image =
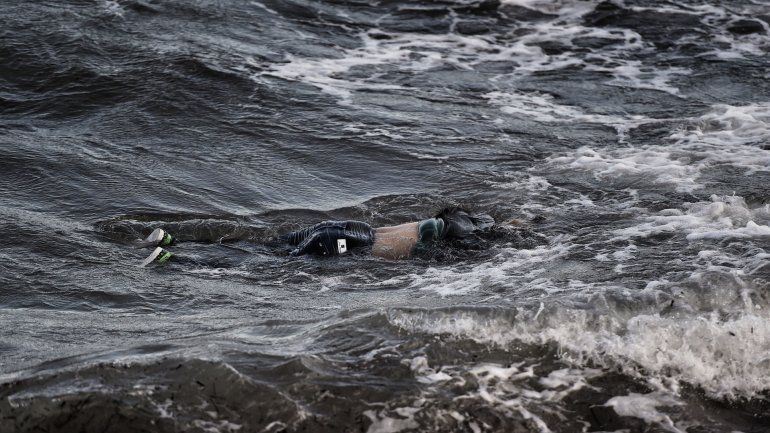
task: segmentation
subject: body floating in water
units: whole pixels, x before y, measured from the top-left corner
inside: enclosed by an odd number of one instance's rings
[[[394,260],[411,258],[422,251],[432,249],[439,241],[460,240],[492,229],[496,223],[491,216],[484,214],[474,214],[461,208],[445,208],[435,216],[418,222],[411,222],[398,225],[375,228],[363,221],[325,221],[312,226],[285,234],[279,237],[280,241],[294,247],[289,255],[296,256],[305,255],[334,256],[346,254],[355,251],[369,252],[373,256]],[[163,248],[175,243],[174,237],[162,229],[157,228],[142,242],[141,246],[156,246],[155,250],[143,261],[142,267],[152,263],[164,263],[173,257],[172,253]]]

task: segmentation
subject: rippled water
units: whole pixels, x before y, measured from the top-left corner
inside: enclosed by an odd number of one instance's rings
[[[457,0],[453,1],[152,0],[5,2],[0,7],[0,313],[0,431],[370,432],[443,431],[492,432],[532,431],[763,432],[770,428],[770,46],[770,3],[764,0],[698,1]],[[522,220],[526,225],[480,253],[396,262],[355,255],[333,260],[288,257],[263,242],[274,234],[326,219],[359,219],[378,226],[422,219],[449,202],[489,212],[499,221]],[[132,242],[161,225],[183,240],[170,250],[191,260],[149,269],[137,267],[148,251],[132,248]]]

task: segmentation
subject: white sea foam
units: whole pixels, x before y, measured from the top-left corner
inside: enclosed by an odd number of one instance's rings
[[[658,424],[670,431],[677,433],[684,433],[684,431],[676,427],[670,417],[658,411],[658,407],[665,406],[681,406],[683,403],[669,394],[660,392],[654,392],[646,394],[631,393],[626,396],[616,396],[607,401],[605,405],[613,408],[618,415],[634,417],[642,419],[651,424]]]
[[[541,12],[547,14],[558,15],[563,18],[577,18],[592,10],[598,2],[594,1],[553,0],[502,0],[500,4],[523,7]]]
[[[175,418],[175,413],[173,410],[174,401],[167,399],[162,403],[150,400],[152,407],[157,411],[160,418]]]
[[[558,104],[551,95],[538,93],[510,92],[495,91],[482,95],[492,104],[498,106],[503,113],[549,123],[563,123],[574,122],[600,124],[614,128],[617,132],[620,140],[624,140],[628,131],[643,124],[656,121],[643,116],[636,115],[622,116],[591,113],[587,113],[578,107]]]
[[[539,321],[529,321],[526,314],[521,314],[515,323],[506,317],[491,318],[471,313],[447,314],[392,313],[390,319],[392,323],[407,330],[455,335],[504,348],[515,341],[539,344],[558,343],[564,359],[582,367],[589,360],[620,368],[641,380],[665,382],[667,377],[699,386],[712,395],[720,397],[742,396],[753,397],[770,388],[770,378],[766,373],[770,365],[770,319],[763,311],[755,307],[753,312],[746,312],[731,320],[723,320],[716,314],[665,317],[658,314],[640,314],[625,320],[611,313],[600,314],[587,311],[558,308],[542,315]],[[670,385],[676,391],[676,382]]]
[[[607,149],[596,149],[582,147],[567,155],[556,155],[547,159],[550,164],[573,170],[590,171],[598,180],[613,180],[636,176],[652,180],[657,183],[675,185],[676,191],[689,192],[704,186],[698,181],[702,174],[719,166],[727,165],[744,169],[747,175],[770,171],[770,150],[756,145],[770,140],[770,104],[754,104],[743,106],[720,105],[713,106],[711,111],[691,121],[688,127],[671,134],[667,144]]]
[[[429,384],[451,380],[452,376],[442,371],[436,371],[428,365],[427,357],[423,356],[414,357],[410,362],[410,369],[416,373],[419,382]]]
[[[426,400],[437,394],[441,394],[443,388],[473,385],[475,389],[462,396],[462,400],[473,399],[480,400],[495,410],[509,416],[514,414],[528,421],[541,432],[548,432],[552,431],[543,418],[542,414],[552,415],[561,411],[558,403],[571,394],[589,386],[587,380],[600,374],[599,370],[589,368],[581,369],[567,368],[551,371],[547,376],[538,378],[535,372],[535,365],[528,365],[523,362],[506,365],[491,363],[485,363],[466,365],[453,365],[431,366],[427,356],[419,356],[409,361],[418,382],[429,385],[422,395]],[[449,415],[461,422],[467,419],[474,419],[471,412],[467,417],[457,413]],[[440,378],[436,381],[436,374],[440,369]]]
[[[586,58],[592,61],[599,61],[598,64],[590,64],[585,67],[586,70],[593,71],[610,73],[613,77],[607,84],[624,87],[654,90],[665,92],[674,95],[679,95],[679,89],[671,84],[669,82],[678,75],[685,75],[691,72],[688,68],[672,67],[663,68],[648,66],[641,61],[633,60],[627,60],[618,66],[616,58],[610,57],[604,54],[592,54]]]
[[[670,149],[662,146],[649,146],[642,148],[635,148],[631,147],[607,150],[595,150],[588,147],[581,147],[569,155],[549,157],[548,162],[554,165],[574,170],[588,171],[592,173],[597,180],[611,180],[633,176],[649,178],[656,182],[676,185],[676,191],[692,191],[700,186],[696,181],[700,173],[697,165],[691,164],[689,158],[676,156]]]
[[[274,15],[279,15],[279,13],[278,12],[274,10],[269,8],[263,4],[259,2],[255,1],[252,1],[251,4],[270,13]]]
[[[405,408],[399,408],[395,409],[402,418],[397,418],[388,416],[382,411],[369,410],[362,413],[373,422],[367,430],[367,433],[395,433],[407,430],[412,430],[417,429],[419,425],[413,416],[419,409],[407,407]]]
[[[738,395],[750,397],[770,388],[770,381],[764,372],[770,361],[766,356],[770,348],[767,341],[770,318],[754,314],[747,314],[737,319],[724,322],[714,315],[703,317],[661,317],[657,315],[639,315],[624,323],[614,323],[609,319],[598,330],[594,324],[595,318],[577,311],[573,311],[568,314],[571,323],[557,323],[537,334],[524,334],[537,341],[557,341],[564,350],[623,365],[628,372],[635,374],[639,366],[651,375],[673,374],[675,378],[701,387],[716,396],[731,396]]]
[[[684,205],[686,212],[678,209],[665,209],[655,214],[644,217],[642,223],[626,228],[617,230],[613,233],[618,241],[633,238],[643,238],[664,233],[687,233],[687,239],[692,241],[704,239],[717,239],[730,238],[741,239],[770,237],[770,205],[766,205],[756,208],[750,208],[742,197],[732,196],[723,197],[717,196],[712,196],[712,202],[699,202]]]
[[[750,4],[730,4],[730,8],[710,4],[692,5],[694,4],[680,5],[672,2],[669,6],[632,6],[628,8],[634,12],[647,11],[693,15],[698,16],[702,24],[707,27],[709,31],[701,32],[696,36],[692,35],[686,35],[676,42],[680,44],[690,43],[707,44],[714,46],[714,48],[698,55],[714,57],[721,60],[730,60],[741,59],[747,56],[764,56],[770,46],[770,25],[756,17],[767,11],[767,4],[758,3]],[[751,19],[764,28],[764,31],[745,35],[733,33],[727,30],[729,26],[742,19]]]
[[[118,17],[123,18],[125,13],[125,9],[121,5],[120,3],[114,0],[103,0],[101,3],[103,10],[109,14]]]
[[[674,147],[690,154],[700,160],[698,165],[730,165],[746,169],[746,175],[761,171],[770,171],[770,149],[755,146],[770,141],[770,103],[736,106],[720,104],[713,106],[711,111],[694,120],[690,128],[673,133],[670,138],[675,141]]]
[[[571,247],[566,237],[553,238],[550,245],[527,249],[503,248],[496,258],[471,266],[449,267],[430,267],[424,273],[411,275],[405,278],[409,279],[409,287],[427,291],[433,291],[442,296],[463,295],[499,285],[511,286],[515,285],[517,281],[530,279],[541,273],[546,263],[555,261],[567,254]],[[549,280],[542,279],[540,289],[545,290],[555,289],[548,284]]]
[[[231,422],[227,420],[193,420],[191,424],[201,431],[209,433],[225,433],[241,431],[242,425]]]
[[[541,176],[527,175],[522,176],[521,172],[509,172],[504,174],[504,177],[511,180],[509,181],[494,181],[488,180],[484,182],[496,188],[505,189],[516,189],[524,191],[531,194],[540,194],[553,187],[548,180]]]
[[[469,71],[475,70],[482,64],[490,62],[508,62],[515,66],[510,72],[488,77],[491,83],[504,83],[539,72],[574,67],[605,73],[611,77],[606,84],[665,91],[676,95],[679,90],[668,82],[675,76],[689,72],[679,67],[648,66],[637,60],[628,60],[628,53],[650,49],[650,45],[637,33],[628,29],[587,27],[582,25],[581,16],[592,9],[596,2],[575,2],[520,0],[505,2],[545,12],[559,14],[560,19],[548,22],[520,22],[513,28],[501,34],[463,35],[451,31],[446,34],[434,34],[399,32],[389,32],[386,38],[376,37],[375,32],[358,34],[362,44],[355,48],[339,48],[337,54],[326,58],[309,58],[286,54],[285,63],[274,65],[267,71],[257,74],[256,79],[269,76],[306,83],[338,98],[343,104],[351,104],[356,90],[378,90],[382,91],[413,90],[381,79],[383,69],[422,75],[435,68],[447,65]],[[513,93],[511,97],[528,99],[528,107],[515,114],[532,115],[537,118],[563,120],[574,108],[557,106],[539,96]],[[592,53],[587,57],[574,41],[581,38],[608,39],[609,44],[601,48],[588,48]],[[555,42],[567,47],[563,52],[548,54],[538,45]],[[616,119],[605,116],[599,123],[623,124]],[[358,68],[366,73],[351,76],[347,73]],[[582,115],[585,120],[596,119],[588,115]]]
[[[204,275],[208,276],[212,278],[217,278],[237,276],[249,276],[252,274],[245,270],[240,269],[228,268],[199,268],[195,269],[191,269],[184,271],[193,274]]]
[[[522,71],[529,73],[546,70],[543,66],[551,64],[552,69],[575,65],[581,66],[586,70],[606,73],[614,77],[605,84],[635,88],[656,90],[678,95],[680,91],[669,82],[677,75],[685,75],[691,71],[680,67],[663,67],[646,65],[641,61],[628,59],[628,53],[647,50],[652,47],[637,32],[624,28],[608,28],[586,27],[581,24],[581,16],[593,9],[597,2],[573,2],[538,0],[510,0],[503,3],[521,6],[547,13],[560,15],[560,20],[544,23],[531,24],[530,31],[518,41],[523,45],[536,47],[538,43],[549,42],[557,42],[573,49],[577,48],[573,40],[580,38],[594,38],[615,42],[600,49],[590,49],[590,53],[584,57],[571,51],[551,56],[540,51],[538,59],[530,59],[519,68],[513,75],[520,75]]]

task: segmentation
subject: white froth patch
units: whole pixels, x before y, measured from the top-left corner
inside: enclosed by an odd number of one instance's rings
[[[151,400],[151,403],[156,411],[157,411],[160,418],[173,418],[176,416],[171,407],[175,404],[171,399],[166,399],[163,403],[159,403]]]
[[[547,158],[549,163],[571,169],[592,172],[597,180],[624,178],[630,175],[637,176],[652,177],[656,182],[675,184],[677,191],[692,191],[700,186],[695,182],[699,174],[698,167],[691,165],[689,159],[676,157],[669,149],[661,146],[652,146],[645,148],[625,148],[610,150],[596,150],[583,146],[570,155]]]
[[[264,10],[269,13],[270,13],[274,15],[280,15],[278,12],[268,7],[261,3],[256,1],[252,1],[250,4]]]
[[[450,315],[429,312],[407,313],[399,311],[390,312],[388,319],[393,325],[411,332],[425,332],[437,334],[448,334],[470,339],[481,344],[493,344],[500,347],[504,347],[512,341],[510,333],[511,320],[508,318],[490,317],[471,312],[462,312]]]
[[[641,61],[626,60],[624,64],[617,65],[616,59],[602,54],[595,54],[587,57],[590,59],[600,60],[599,65],[591,64],[586,66],[585,69],[591,71],[604,72],[612,74],[614,78],[606,84],[617,86],[660,91],[679,96],[679,89],[668,82],[678,75],[682,76],[691,73],[689,69],[678,67],[659,68],[644,65]]]
[[[209,433],[215,433],[234,432],[239,431],[242,427],[242,425],[231,422],[227,420],[194,420],[191,424],[201,431]]]
[[[294,81],[305,82],[318,88],[323,92],[337,97],[344,103],[350,103],[352,91],[360,88],[395,89],[401,88],[399,86],[393,85],[366,83],[360,80],[337,78],[338,75],[346,73],[356,66],[402,63],[408,60],[408,52],[404,51],[384,49],[381,43],[362,34],[363,47],[353,50],[346,50],[340,58],[302,58],[287,54],[285,63],[278,65],[273,65],[271,71],[264,74]]]
[[[534,406],[533,401],[542,400],[542,395],[536,391],[522,388],[515,383],[527,378],[534,377],[533,367],[529,366],[525,371],[520,370],[521,364],[504,367],[494,364],[484,364],[471,369],[471,373],[476,379],[479,386],[477,396],[489,404],[500,409],[516,412],[526,420],[533,422],[541,433],[550,433],[551,429],[542,419],[529,409]]]
[[[719,315],[662,317],[656,314],[640,314],[626,321],[618,317],[599,317],[594,313],[583,310],[557,309],[540,321],[530,321],[521,316],[516,323],[509,318],[489,318],[479,314],[462,314],[457,317],[435,314],[409,315],[405,313],[391,316],[391,323],[407,330],[440,334],[447,333],[504,348],[517,340],[536,344],[559,343],[564,359],[578,365],[585,365],[588,361],[622,368],[624,372],[644,380],[663,380],[668,377],[702,387],[708,393],[717,397],[754,397],[770,388],[770,377],[766,373],[770,365],[770,318],[756,307],[732,320],[720,320]],[[544,379],[543,385],[555,385],[565,377],[558,376]],[[490,370],[486,374],[497,374],[504,370]]]
[[[546,13],[559,15],[560,19],[556,21],[526,24],[529,32],[519,37],[507,53],[516,57],[500,58],[494,60],[513,60],[521,65],[510,74],[514,77],[523,76],[542,71],[559,69],[570,66],[578,66],[590,71],[606,73],[612,77],[606,84],[633,88],[661,91],[676,95],[680,91],[669,82],[676,76],[688,74],[690,70],[678,67],[649,66],[637,60],[628,60],[628,53],[648,49],[652,46],[645,42],[639,33],[625,28],[608,28],[586,27],[581,24],[581,16],[592,10],[595,5],[590,2],[581,2],[566,4],[560,1],[515,0],[503,3],[513,4]],[[577,51],[582,51],[573,41],[579,38],[592,38],[608,40],[614,42],[600,49],[590,49],[591,53],[584,57]],[[539,48],[538,44],[556,41],[572,49],[563,53],[548,55]]]
[[[342,130],[351,132],[357,136],[372,137],[384,137],[396,140],[402,140],[407,138],[406,136],[382,127],[374,127],[361,123],[352,123],[343,127]]]
[[[764,56],[770,46],[770,25],[756,17],[767,12],[767,3],[761,0],[746,4],[732,3],[729,8],[718,5],[703,4],[699,5],[691,4],[681,6],[673,2],[668,6],[630,6],[629,9],[633,11],[652,11],[667,13],[685,14],[699,16],[702,23],[710,29],[697,36],[687,36],[676,42],[681,43],[709,43],[719,47],[698,55],[702,57],[715,57],[721,60],[727,60],[744,59],[747,55]],[[765,31],[744,35],[731,33],[727,29],[730,25],[742,19],[750,19],[755,21],[763,27]]]
[[[618,261],[626,261],[631,259],[634,257],[634,253],[638,250],[638,247],[632,243],[629,243],[624,249],[613,252],[612,255],[613,258]]]
[[[691,192],[704,186],[698,181],[702,173],[719,166],[727,165],[745,169],[747,175],[770,171],[770,150],[756,145],[770,141],[770,104],[755,104],[744,106],[732,106],[720,104],[713,106],[711,111],[691,121],[692,126],[686,130],[673,133],[670,137],[671,144],[609,149],[592,149],[584,146],[569,154],[547,158],[550,164],[568,169],[592,172],[597,180],[614,180],[633,176],[644,177],[656,183],[675,185],[676,191]]]
[[[505,189],[512,189],[523,190],[531,194],[539,194],[553,187],[547,179],[539,176],[528,175],[522,178],[519,172],[510,172],[503,175],[511,181],[502,181],[504,182],[486,180],[485,183],[496,188]]]
[[[596,2],[572,2],[541,0],[509,0],[502,2],[560,16],[558,20],[542,22],[518,22],[515,28],[500,33],[488,35],[461,35],[451,30],[446,34],[435,34],[388,32],[388,38],[379,38],[365,32],[360,34],[361,46],[353,49],[338,48],[337,55],[324,58],[307,58],[286,54],[285,63],[271,66],[270,70],[257,74],[255,78],[270,76],[309,84],[339,99],[342,104],[351,104],[356,90],[401,90],[409,92],[415,91],[381,79],[381,68],[416,74],[425,74],[432,69],[448,65],[469,71],[475,70],[478,65],[489,62],[511,62],[517,66],[509,73],[490,77],[490,81],[505,82],[509,78],[525,77],[537,72],[558,70],[568,67],[581,67],[611,75],[606,84],[666,91],[675,95],[679,91],[668,82],[673,76],[687,73],[685,69],[673,67],[647,66],[638,61],[628,59],[628,53],[651,48],[639,34],[629,29],[585,27],[580,18],[595,7]],[[529,107],[521,113],[540,118],[563,120],[567,109],[553,106],[549,101],[536,100],[529,100]],[[585,58],[584,49],[572,43],[577,38],[597,38],[612,41],[606,47],[591,49],[592,54]],[[537,45],[555,41],[570,48],[561,53],[547,54]],[[347,73],[353,69],[363,67],[370,71],[366,77],[350,77]],[[614,125],[622,123],[606,118]]]
[[[378,412],[371,409],[362,413],[372,421],[366,433],[395,433],[407,430],[412,430],[417,429],[419,425],[413,416],[420,409],[416,408],[407,407],[396,409],[397,413],[405,418],[396,418],[385,415],[383,411]]]
[[[765,56],[770,46],[770,38],[768,34],[770,30],[770,25],[755,17],[767,13],[767,3],[762,0],[749,2],[751,4],[730,4],[729,8],[718,5],[694,5],[691,9],[701,16],[701,22],[711,28],[706,36],[714,43],[718,43],[718,48],[701,55],[703,56],[713,55],[718,58],[727,60],[740,59],[753,55]],[[764,32],[743,35],[733,33],[727,30],[729,26],[742,19],[754,20],[764,28]]]
[[[691,241],[706,239],[718,239],[731,238],[738,239],[761,238],[770,236],[770,204],[755,209],[749,208],[745,201],[742,197],[732,196],[724,197],[712,196],[712,202],[701,202],[685,204],[686,212],[678,209],[666,209],[644,218],[642,223],[634,226],[614,231],[615,240],[624,240],[639,237],[643,238],[664,233],[687,233],[687,239]]]
[[[658,392],[653,393],[645,394],[631,393],[626,396],[620,396],[614,397],[607,401],[605,405],[613,408],[618,415],[639,418],[644,420],[649,424],[658,424],[673,432],[680,433],[685,432],[676,427],[671,419],[666,415],[658,411],[657,407],[668,406],[680,406],[684,404],[669,394]]]
[[[701,239],[711,239],[734,238],[747,238],[770,237],[770,227],[766,225],[759,225],[752,221],[749,221],[746,226],[730,230],[718,230],[695,233],[691,233],[687,238],[690,240]]]
[[[597,2],[593,1],[582,1],[578,2],[561,0],[501,0],[501,5],[509,5],[523,7],[529,9],[538,11],[547,14],[556,14],[563,18],[578,18],[588,12],[592,11]]]
[[[357,90],[394,90],[403,89],[414,91],[398,85],[377,82],[379,74],[375,72],[368,78],[352,78],[343,76],[353,68],[366,66],[371,67],[384,66],[418,74],[433,68],[448,64],[471,71],[476,63],[491,60],[510,60],[519,51],[535,56],[540,56],[535,50],[521,46],[512,47],[503,50],[508,54],[496,53],[500,48],[495,39],[481,36],[465,36],[452,33],[441,35],[432,35],[416,33],[389,33],[389,39],[372,38],[368,33],[360,33],[362,46],[354,49],[341,49],[338,58],[302,58],[291,55],[286,55],[286,63],[271,66],[271,70],[258,75],[268,75],[290,80],[303,82],[317,87],[323,92],[340,98],[341,102],[347,104],[352,102],[353,92]]]
[[[596,354],[604,353],[617,360],[629,359],[653,374],[664,374],[674,371],[676,379],[698,385],[716,396],[730,396],[741,395],[751,397],[770,388],[770,379],[766,374],[770,361],[767,357],[770,321],[767,317],[747,315],[735,320],[723,322],[716,317],[676,318],[666,318],[650,315],[636,316],[628,322],[625,336],[619,334],[621,328],[576,333],[575,327],[556,326],[545,334],[570,350]]]
[[[442,371],[437,371],[430,367],[426,356],[419,356],[414,358],[410,362],[410,368],[415,374],[419,382],[427,384],[431,384],[448,381],[454,379],[450,375]]]
[[[556,41],[574,49],[578,48],[572,41],[578,38],[595,38],[608,40],[616,43],[597,49],[590,49],[590,53],[583,58],[572,52],[568,52],[550,56],[540,52],[542,59],[525,62],[513,75],[522,75],[521,72],[531,73],[544,70],[542,66],[551,64],[553,69],[574,65],[582,66],[585,70],[605,73],[613,77],[605,83],[616,86],[660,91],[678,95],[680,90],[669,82],[673,79],[691,72],[687,68],[651,66],[637,60],[628,60],[628,52],[648,50],[652,46],[645,42],[640,34],[625,28],[606,28],[586,27],[581,24],[582,16],[593,10],[597,2],[567,2],[559,0],[503,0],[503,4],[519,6],[549,14],[559,14],[559,20],[552,22],[530,24],[531,32],[521,37],[520,43],[534,47],[538,43]]]
[[[555,238],[549,246],[539,246],[533,249],[521,249],[509,248],[503,249],[499,255],[492,259],[472,266],[460,267],[430,267],[422,274],[409,275],[409,287],[421,290],[432,291],[442,296],[464,295],[469,293],[481,291],[486,288],[499,285],[514,286],[522,279],[528,280],[535,277],[542,272],[547,263],[557,260],[567,254],[571,246],[565,238]],[[545,280],[544,285],[549,281]]]
[[[123,18],[125,13],[125,9],[115,0],[102,0],[101,5],[104,11],[111,15],[118,17]]]
[[[770,142],[770,103],[733,106],[721,104],[713,106],[711,111],[694,120],[692,128],[672,134],[671,139],[677,140],[675,146],[680,149],[690,153],[702,160],[701,165],[705,163],[712,165],[730,165],[746,169],[747,175],[762,171],[770,171],[770,150],[755,145]]]
[[[418,356],[409,362],[418,382],[428,385],[422,395],[429,400],[435,394],[441,395],[446,387],[464,386],[475,383],[476,388],[463,395],[462,399],[474,399],[482,401],[495,410],[507,416],[517,416],[529,421],[542,433],[553,431],[539,415],[545,413],[552,415],[563,411],[559,403],[570,394],[589,386],[587,380],[601,374],[599,370],[588,368],[584,369],[566,368],[552,371],[545,377],[537,378],[535,371],[536,365],[527,365],[523,362],[506,365],[491,363],[452,365],[444,365],[439,368],[430,366],[426,356]],[[456,413],[448,415],[461,422],[474,419],[472,412],[465,416]],[[440,370],[441,380],[434,380],[436,370]]]
[[[579,122],[605,125],[615,129],[622,140],[625,136],[627,131],[645,123],[654,121],[646,117],[637,115],[629,116],[620,116],[586,113],[577,107],[556,103],[551,95],[538,93],[508,92],[495,91],[482,95],[492,104],[498,106],[503,113],[533,119],[540,122],[557,123]]]
[[[249,272],[241,269],[225,268],[200,268],[196,269],[190,269],[185,271],[192,274],[204,275],[208,276],[212,278],[217,278],[236,276],[249,276],[252,274]]]

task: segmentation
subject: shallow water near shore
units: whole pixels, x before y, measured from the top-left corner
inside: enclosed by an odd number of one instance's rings
[[[766,432],[770,427],[770,8],[768,1],[582,1],[572,0],[434,1],[95,1],[4,2],[0,71],[0,394],[0,431],[369,432],[449,431],[478,432]],[[491,214],[496,220],[525,222],[483,252],[393,262],[356,254],[334,259],[286,256],[263,241],[277,234],[326,219],[356,219],[378,226],[420,220],[447,204],[462,204]],[[181,240],[169,250],[190,260],[153,268],[137,267],[148,252],[131,246],[155,227],[164,227]]]

